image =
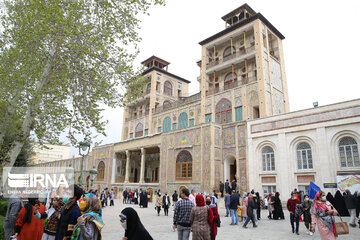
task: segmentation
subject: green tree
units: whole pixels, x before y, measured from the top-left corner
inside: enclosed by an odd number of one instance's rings
[[[140,95],[144,80],[141,78],[140,69],[134,70],[132,64],[138,52],[137,43],[141,40],[137,32],[140,23],[139,16],[143,14],[148,14],[149,7],[153,5],[164,4],[163,0],[0,0],[5,7],[1,13],[0,38],[0,146],[4,143],[5,136],[8,129],[14,129],[16,136],[9,152],[9,161],[3,161],[3,166],[13,166],[26,140],[33,133],[39,142],[44,141],[57,144],[60,133],[66,131],[72,143],[77,143],[74,135],[79,134],[91,136],[91,129],[105,136],[104,127],[106,123],[101,117],[102,105],[114,107],[123,105],[127,100],[132,101]],[[13,121],[20,121],[22,126],[14,127]],[[128,95],[123,90],[127,88],[132,89]]]

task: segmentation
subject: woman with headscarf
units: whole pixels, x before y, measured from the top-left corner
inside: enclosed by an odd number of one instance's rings
[[[160,190],[157,194],[156,202],[155,206],[156,204],[156,208],[158,216],[160,216],[161,206],[162,208],[163,201],[162,201],[163,199],[161,195]]]
[[[29,198],[27,203],[20,211],[18,215],[15,227],[15,234],[14,236],[19,240],[24,240],[28,239],[35,240],[41,240],[43,233],[43,220],[39,220],[34,217],[33,213],[35,209],[35,205],[38,205],[39,212],[42,213],[46,211],[46,207],[39,202],[37,198]]]
[[[268,213],[269,211],[268,219],[272,219],[272,214],[274,210],[273,203],[272,198],[273,200],[273,193],[269,193],[268,197],[267,195],[268,207]]]
[[[274,201],[274,205],[273,218],[274,220],[278,220],[279,218],[283,220],[284,219],[285,219],[283,211],[281,202],[280,197],[279,199],[280,193],[278,192],[275,193]]]
[[[304,197],[304,201],[301,206],[302,208],[304,219],[304,223],[309,235],[312,235],[312,232],[310,231],[311,221],[312,223],[311,215],[311,211],[312,203],[310,199],[309,195],[305,194]]]
[[[136,211],[132,208],[128,207],[128,208],[123,209],[120,215],[119,214],[120,218],[121,225],[125,230],[125,234],[122,240],[153,240],[153,239],[148,232],[144,227],[140,220]]]
[[[203,196],[199,194],[195,196],[196,207],[192,208],[190,215],[190,219],[191,223],[192,231],[193,232],[192,237],[193,240],[209,240],[210,238],[210,232],[211,234],[210,225],[212,224],[213,220],[213,213],[209,207],[205,205],[205,200]]]
[[[62,200],[62,199],[55,195],[52,199],[52,203],[50,208],[44,212],[40,213],[39,212],[40,206],[36,204],[35,206],[34,215],[36,219],[47,219],[47,221],[41,240],[55,240],[57,227],[58,227],[58,223],[60,218],[61,210],[61,208],[64,204]]]
[[[243,227],[243,228],[247,228],[247,225],[250,221],[251,220],[253,224],[254,229],[255,228],[257,227],[255,218],[256,214],[254,211],[255,207],[256,207],[254,199],[253,194],[249,194],[248,198],[247,215],[248,216],[246,221],[244,222]]]
[[[248,195],[249,194],[245,193],[244,192],[243,197],[241,200],[241,206],[243,207],[242,210],[241,222],[244,221],[244,222],[246,221],[248,216],[247,213],[248,199]]]
[[[100,207],[99,202],[97,198],[94,194],[89,193],[84,195],[82,202],[86,202],[85,207],[81,203],[80,210],[84,214],[77,218],[77,223],[74,228],[72,237],[70,238],[73,240],[94,240],[101,239],[101,230],[104,225],[103,221],[99,213]]]
[[[315,233],[315,225],[317,225],[322,240],[335,240],[337,236],[336,231],[334,218],[333,216],[338,214],[338,213],[334,207],[326,199],[325,193],[322,191],[318,191],[314,199],[314,203],[312,209],[312,218],[311,231]]]
[[[209,206],[212,212],[213,216],[213,220],[211,224],[210,223],[210,227],[211,233],[210,231],[211,240],[215,240],[216,238],[217,232],[218,222],[220,222],[220,217],[218,213],[217,205],[212,203],[212,198],[211,196],[207,196],[206,199],[206,205]]]
[[[338,190],[335,194],[334,200],[335,198],[335,204],[334,206],[337,210],[340,216],[350,216],[350,215],[346,207],[346,206],[343,194]]]

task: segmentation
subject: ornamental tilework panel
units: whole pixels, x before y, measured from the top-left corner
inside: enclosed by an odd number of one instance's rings
[[[225,160],[227,156],[231,156],[236,157],[236,149],[234,148],[224,148],[223,151],[223,160]]]
[[[246,159],[240,159],[239,162],[239,168],[237,169],[240,169],[240,190],[241,192],[246,191],[247,191],[247,184],[246,167]]]
[[[167,190],[170,196],[175,190],[179,193],[179,188],[183,186],[184,187],[186,187],[190,192],[193,188],[196,192],[200,192],[201,188],[201,185],[199,184],[167,184]]]
[[[227,128],[223,130],[223,131],[224,137],[223,135],[224,141],[224,145],[234,145],[235,143],[235,127],[230,127],[232,128]]]
[[[242,106],[242,98],[240,97],[236,97],[235,100],[235,107]]]
[[[273,93],[274,95],[275,114],[280,114],[284,113],[284,105],[283,94],[280,92],[274,89]]]
[[[194,134],[195,130],[188,130],[190,131],[178,132],[175,135],[175,145],[176,147],[181,146],[188,145],[192,145],[194,141]]]
[[[164,185],[165,185],[167,180],[166,177],[166,171],[167,173],[166,164],[167,160],[168,162],[167,149],[167,136],[162,136],[162,140],[160,150],[161,148],[160,161],[160,167],[161,171],[160,176],[161,184]]]
[[[178,153],[179,152],[176,152],[172,149],[168,151],[167,160],[166,158],[167,166],[167,174],[166,172],[167,177],[166,181],[175,181],[175,169],[176,157]]]
[[[270,69],[271,79],[273,86],[274,87],[281,91],[282,91],[281,73],[281,71],[280,64],[276,61],[271,58],[270,61]]]
[[[220,175],[221,167],[221,162],[222,161],[219,160],[215,161],[215,173],[214,186],[217,186],[217,182],[218,184],[221,178],[221,173]]]
[[[229,100],[233,99],[231,97],[231,91],[227,91],[229,92],[226,92],[222,94],[216,95],[215,98],[215,106],[218,102],[218,101],[222,99],[223,98],[225,98]]]
[[[210,100],[213,98],[209,97],[206,99],[206,106],[211,106],[212,105],[212,101]]]
[[[214,138],[215,142],[215,146],[220,146],[221,142],[221,132],[219,128],[215,128],[215,140]]]
[[[195,130],[193,131],[195,131],[194,138],[194,145],[200,145],[201,143],[201,129],[199,128]]]
[[[246,147],[245,146],[241,146],[240,148],[239,146],[239,158],[246,158]]]
[[[241,125],[243,126],[238,126],[238,142],[239,146],[246,146],[246,140],[245,129],[246,131],[245,125]]]
[[[211,142],[210,127],[206,127],[202,129],[203,141],[203,152],[202,171],[202,182],[203,190],[208,192],[211,191],[210,174],[210,160],[211,144],[212,146]]]
[[[201,147],[199,146],[195,146],[197,147],[194,147],[192,152],[193,154],[193,174],[192,181],[196,181],[200,182],[201,180]]]
[[[237,88],[234,93],[235,97],[240,97],[241,99],[242,92],[242,88]]]
[[[168,136],[168,145],[169,143],[168,147],[170,148],[174,148],[175,144],[175,142],[174,137],[176,137],[172,134]]]
[[[221,159],[221,149],[217,148],[215,148],[215,159]]]

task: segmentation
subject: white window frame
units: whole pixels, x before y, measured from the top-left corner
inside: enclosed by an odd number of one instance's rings
[[[268,146],[266,146],[261,149],[262,163],[262,171],[265,172],[274,172],[275,170],[275,156],[274,151],[272,147]],[[263,149],[266,147],[270,147],[273,151],[274,152],[269,153],[263,153]]]
[[[340,141],[338,146],[339,148],[339,156],[340,164],[341,168],[356,168],[359,166],[355,166],[354,149],[355,147],[358,153],[358,158],[359,156],[359,149],[357,143],[357,141],[352,137],[350,138],[353,138],[356,143],[356,144],[341,145],[340,147]],[[350,147],[351,158],[352,162],[352,166],[349,166],[347,151],[346,152],[347,147]],[[342,166],[341,163],[341,148],[344,152],[344,155],[346,166]]]
[[[314,168],[314,163],[313,158],[311,145],[307,142],[304,143],[307,143],[310,147],[311,148],[303,149],[297,149],[298,147],[302,142],[298,143],[300,144],[297,144],[296,152],[297,166],[298,170],[313,170]],[[312,167],[309,166],[309,156],[311,156],[311,163]],[[305,169],[304,165],[304,161],[306,161],[307,166]],[[303,152],[305,152],[306,159],[303,158]],[[299,161],[301,161],[301,168],[299,168]],[[299,156],[300,154],[300,158],[299,160]]]

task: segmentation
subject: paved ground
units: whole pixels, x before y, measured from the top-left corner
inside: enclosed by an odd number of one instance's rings
[[[242,229],[242,225],[234,226],[230,226],[231,220],[229,217],[225,218],[225,209],[220,205],[219,211],[221,216],[222,225],[218,230],[218,235],[216,239],[222,240],[241,239],[252,239],[256,240],[263,239],[271,240],[272,239],[320,239],[319,235],[317,232],[312,236],[307,235],[305,227],[303,223],[300,223],[300,235],[298,236],[292,233],[289,221],[288,212],[285,210],[285,220],[273,221],[266,219],[260,220],[258,224],[260,226],[254,229],[250,222],[248,229]],[[155,240],[177,240],[177,233],[171,231],[173,212],[173,207],[169,212],[169,216],[164,216],[162,211],[161,216],[158,217],[151,202],[146,210],[137,206],[131,205],[138,213],[142,222],[153,238]],[[119,200],[115,200],[115,207],[105,207],[103,210],[103,217],[105,224],[105,226],[102,231],[103,240],[116,240],[121,239],[124,234],[124,230],[120,225],[119,217],[118,216],[122,209],[130,205],[125,205]],[[360,239],[360,228],[350,228],[350,234],[341,236],[337,239]],[[262,211],[262,216],[267,217],[267,211]],[[348,221],[347,217],[342,219]]]

